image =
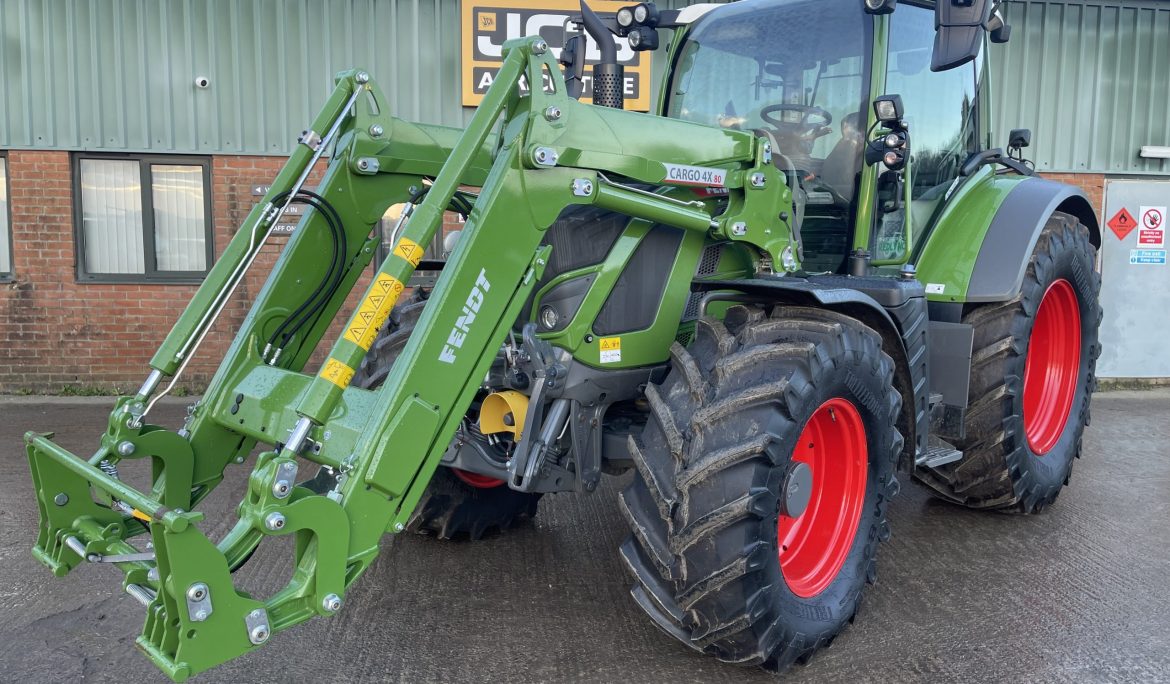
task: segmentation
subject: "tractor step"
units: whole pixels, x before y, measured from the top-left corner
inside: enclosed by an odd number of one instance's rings
[[[941,444],[931,444],[924,451],[919,454],[915,465],[919,468],[936,468],[956,461],[962,458],[963,452],[946,443]]]

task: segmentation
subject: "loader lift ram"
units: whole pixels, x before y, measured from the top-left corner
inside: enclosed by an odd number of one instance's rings
[[[439,531],[478,533],[532,511],[540,493],[594,490],[603,472],[636,471],[620,502],[633,532],[621,551],[635,581],[633,597],[663,630],[692,647],[731,662],[781,668],[825,646],[852,618],[861,588],[872,579],[877,542],[889,535],[884,508],[906,472],[950,500],[977,507],[1035,511],[1054,500],[1079,449],[1096,357],[1098,232],[1090,207],[1078,191],[1033,177],[1019,155],[977,149],[933,197],[932,213],[915,213],[913,139],[900,98],[883,94],[893,16],[917,11],[939,20],[933,67],[940,72],[976,58],[986,35],[1005,40],[1007,31],[991,2],[928,4],[873,0],[751,0],[664,13],[644,2],[605,22],[583,6],[578,26],[604,46],[613,32],[650,49],[664,30],[675,31],[659,116],[620,110],[621,72],[608,49],[595,69],[595,105],[580,103],[585,35],[564,46],[567,82],[549,45],[539,37],[509,41],[496,80],[464,131],[401,121],[366,71],[343,72],[324,108],[164,341],[138,394],[119,399],[95,454],[80,459],[41,434],[25,435],[41,519],[34,555],[60,577],[87,561],[109,561],[124,573],[123,588],[147,608],[139,648],[178,682],[263,645],[274,632],[341,610],[348,588],[376,558],[382,535],[433,522],[444,514],[428,487],[462,491],[459,521],[448,515]],[[152,408],[182,372],[290,202],[309,204],[207,389],[177,433],[146,422]],[[287,587],[264,599],[238,591],[231,578],[266,536],[296,534],[295,572]],[[704,113],[703,64],[744,56],[759,64],[752,111]],[[199,502],[259,445],[235,528],[218,542],[201,532]],[[467,214],[466,224],[430,295],[399,301],[448,208]],[[341,308],[376,252],[378,221],[393,204],[405,204],[391,247],[351,313]],[[152,489],[138,492],[120,479],[118,465],[143,457],[151,459]],[[822,78],[843,63],[855,65],[861,88],[818,91]],[[348,321],[319,366],[306,368],[333,319]],[[836,113],[844,141],[837,159],[816,152]],[[861,40],[816,43],[806,36],[837,31],[851,25]],[[330,149],[322,182],[310,191],[305,179]],[[802,34],[785,37],[759,31],[800,26]]]

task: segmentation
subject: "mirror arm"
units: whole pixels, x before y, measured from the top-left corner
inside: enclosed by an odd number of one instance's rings
[[[971,154],[961,167],[960,172],[960,177],[968,177],[972,175],[981,167],[988,164],[998,164],[1011,169],[1023,175],[1030,176],[1035,175],[1035,170],[1019,161],[1004,155],[1002,148],[992,148]]]

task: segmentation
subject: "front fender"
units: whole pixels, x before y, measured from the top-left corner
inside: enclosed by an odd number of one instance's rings
[[[996,175],[989,167],[965,185],[951,198],[935,226],[928,232],[917,266],[919,278],[927,287],[928,300],[942,302],[992,302],[1009,300],[1018,293],[1033,249],[1048,219],[1057,211],[1074,215],[1089,228],[1091,242],[1099,248],[1101,242],[1099,225],[1091,203],[1080,188],[1035,177]]]

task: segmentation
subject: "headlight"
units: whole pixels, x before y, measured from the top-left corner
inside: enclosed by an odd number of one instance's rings
[[[636,51],[646,51],[657,50],[659,43],[657,30],[643,26],[631,30],[628,35],[628,40],[631,48]]]
[[[633,25],[635,20],[633,11],[630,7],[620,8],[616,14],[616,21],[619,26],[623,28],[628,28]]]
[[[542,307],[540,314],[540,320],[541,324],[545,329],[550,330],[555,329],[559,321],[559,316],[556,310],[552,306],[546,305]]]
[[[659,13],[656,5],[652,2],[644,2],[635,6],[633,10],[633,17],[635,22],[640,25],[653,27],[657,25],[659,18]]]

